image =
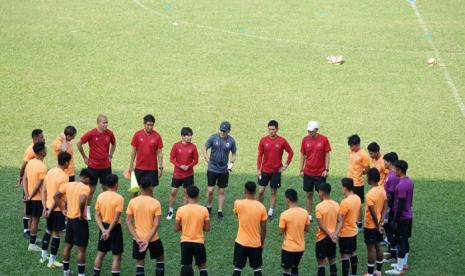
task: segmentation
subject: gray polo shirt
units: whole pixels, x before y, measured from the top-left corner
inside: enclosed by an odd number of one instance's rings
[[[205,144],[206,150],[211,149],[210,158],[208,167],[208,171],[219,173],[224,173],[228,171],[228,167],[229,153],[235,154],[237,149],[235,141],[233,137],[229,136],[229,134],[227,138],[221,138],[218,132],[215,134],[211,135]]]

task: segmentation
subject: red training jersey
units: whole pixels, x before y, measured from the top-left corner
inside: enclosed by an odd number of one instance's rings
[[[161,137],[158,132],[154,130],[148,134],[143,128],[134,134],[132,139],[131,144],[136,150],[136,163],[135,168],[142,170],[157,170],[158,166],[157,151],[163,148],[163,142]]]
[[[194,172],[193,168],[198,162],[199,155],[195,144],[191,143],[183,143],[181,140],[173,145],[170,154],[170,162],[175,166],[173,174],[173,179],[183,179],[192,176]],[[181,165],[185,165],[189,167],[187,171],[183,171],[180,167]]]
[[[325,169],[325,157],[326,153],[331,151],[331,147],[329,141],[325,135],[317,134],[316,138],[308,135],[302,139],[301,147],[300,152],[305,155],[304,174],[311,176],[321,176]]]
[[[114,135],[112,131],[108,129],[104,132],[100,132],[96,127],[83,135],[79,140],[83,143],[89,143],[89,158],[88,167],[96,169],[105,169],[111,167],[111,163],[109,159],[109,152],[110,144],[115,144],[116,140]]]
[[[294,153],[291,147],[285,138],[278,136],[272,138],[269,136],[265,136],[260,140],[258,148],[257,165],[257,170],[260,170],[266,173],[271,173],[278,172],[281,167],[283,166],[282,162],[282,158],[284,150],[289,154],[286,161],[287,166],[291,163]]]

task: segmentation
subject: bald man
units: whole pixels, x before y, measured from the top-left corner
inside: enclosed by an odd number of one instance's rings
[[[85,133],[80,139],[77,144],[77,147],[82,156],[84,162],[88,167],[92,174],[90,186],[90,192],[87,207],[87,219],[91,220],[90,206],[92,202],[93,195],[99,180],[102,185],[102,189],[105,190],[104,183],[106,176],[112,173],[111,164],[112,157],[116,148],[116,140],[112,131],[108,127],[108,118],[104,115],[99,115],[97,118],[97,127]],[[87,156],[82,145],[87,143],[89,144],[89,156]]]

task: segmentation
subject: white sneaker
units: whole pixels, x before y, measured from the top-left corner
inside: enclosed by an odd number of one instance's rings
[[[47,267],[53,269],[58,268],[62,268],[63,266],[63,264],[57,261],[53,262],[55,263],[49,263],[48,262]]]
[[[392,275],[402,275],[403,273],[403,271],[400,271],[396,269],[391,269],[393,270],[389,270],[385,271],[385,274]]]
[[[173,217],[174,213],[171,211],[169,211],[166,217],[167,220],[171,220]]]
[[[33,252],[41,252],[42,249],[38,246],[35,244],[29,244],[28,249],[28,251]]]
[[[49,256],[47,255],[45,256],[41,256],[39,260],[40,263],[44,263],[48,261],[49,260]]]
[[[91,211],[91,210],[90,206],[87,206],[86,214],[87,212],[86,216],[87,214],[87,220],[90,221],[92,220]]]

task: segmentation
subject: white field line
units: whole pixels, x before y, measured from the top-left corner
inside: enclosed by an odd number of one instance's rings
[[[193,26],[199,28],[222,33],[235,36],[243,36],[260,40],[267,41],[272,41],[291,44],[296,44],[300,45],[311,46],[321,48],[330,48],[357,51],[370,51],[381,52],[404,53],[424,53],[430,51],[418,51],[410,50],[390,49],[386,48],[384,49],[380,49],[369,47],[349,47],[333,44],[324,44],[312,42],[306,42],[298,40],[286,39],[274,37],[258,35],[242,32],[231,31],[213,27],[206,25],[195,23],[176,18],[172,16],[155,10],[147,6],[139,0],[133,0],[133,2],[143,9],[157,16],[173,23],[175,22],[180,25],[186,25]],[[465,55],[465,52],[452,52],[449,54],[456,54]]]
[[[444,77],[455,100],[464,118],[465,118],[465,105],[455,84],[451,77],[446,65],[441,57],[440,53],[438,49],[433,41],[432,37],[427,40],[432,50],[434,55],[438,61],[438,65],[442,70]],[[430,33],[426,23],[419,11],[416,5],[414,0],[409,1],[410,6],[413,10],[419,24],[425,34]]]

